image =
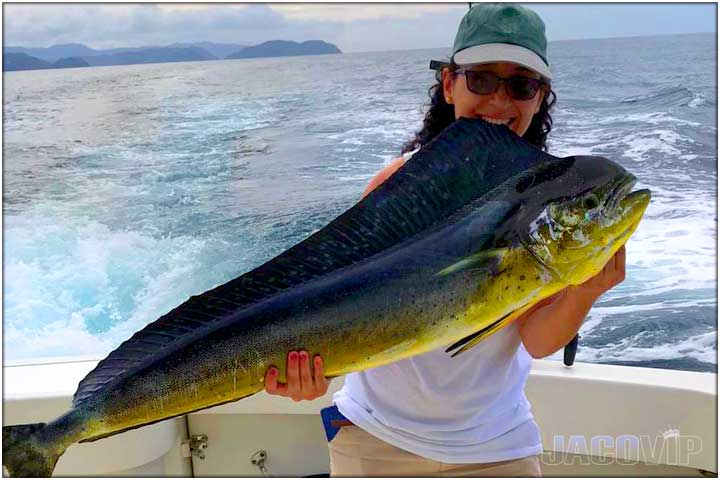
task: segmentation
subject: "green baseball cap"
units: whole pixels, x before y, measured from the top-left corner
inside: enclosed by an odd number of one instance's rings
[[[472,7],[463,18],[458,28],[453,47],[453,61],[461,66],[504,61],[516,63],[535,71],[547,79],[552,78],[547,58],[547,43],[544,23],[537,13],[523,6],[503,3],[491,3],[489,4],[479,4]]]

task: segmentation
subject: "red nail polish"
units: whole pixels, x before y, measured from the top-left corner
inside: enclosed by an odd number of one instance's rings
[[[297,360],[298,356],[297,352],[294,351],[290,353],[290,360],[293,361]]]
[[[308,353],[305,351],[301,351],[300,354],[300,358],[304,360],[308,358]]]

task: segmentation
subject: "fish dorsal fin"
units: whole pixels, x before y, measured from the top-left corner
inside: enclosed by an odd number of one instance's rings
[[[339,269],[355,264],[401,243],[436,224],[513,176],[542,161],[551,157],[518,137],[504,126],[496,126],[477,119],[460,119],[423,147],[393,175],[351,208],[316,233],[266,263],[226,283],[188,300],[136,333],[115,350],[81,381],[73,400],[74,407],[127,374],[138,370],[229,320],[239,310],[269,298],[280,292]]]

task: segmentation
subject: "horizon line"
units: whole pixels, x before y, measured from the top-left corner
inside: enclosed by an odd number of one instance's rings
[[[701,31],[699,32],[688,32],[666,33],[651,34],[629,35],[606,37],[565,38],[561,39],[548,40],[548,44],[560,42],[566,42],[592,40],[610,40],[623,39],[646,38],[674,36],[687,35],[714,34],[718,32],[712,31]],[[446,49],[450,50],[453,46],[449,45],[448,46],[438,47],[432,47],[410,48],[386,50],[357,50],[342,53],[372,53],[389,52],[412,51],[423,50],[442,49]]]
[[[46,46],[28,46],[19,44],[7,45],[3,42],[3,48],[21,48],[48,49],[56,46],[73,45],[81,45],[96,50],[106,50],[124,48],[165,48],[177,43],[195,44],[200,43],[209,43],[238,45],[243,46],[246,42],[215,41],[211,40],[183,41],[177,40],[170,43],[160,45],[122,46],[117,46],[98,48],[79,41],[73,41],[62,43],[57,43]],[[716,34],[718,31],[697,31],[693,32],[660,33],[652,34],[624,35],[613,36],[570,38],[563,38],[548,40],[548,44],[559,42],[564,42],[590,40],[602,40],[619,39],[659,37],[700,34]],[[341,53],[364,53],[383,52],[408,51],[449,48],[452,46],[433,47],[406,48],[383,50],[354,50],[344,51]],[[245,45],[248,46],[255,46],[270,41],[283,39],[274,39],[270,40],[264,40],[257,44]],[[284,40],[299,43],[311,40]],[[334,45],[339,48],[336,44],[324,40],[320,40]]]

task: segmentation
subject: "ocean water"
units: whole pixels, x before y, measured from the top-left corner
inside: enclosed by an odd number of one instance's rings
[[[420,124],[433,76],[427,61],[446,58],[447,49],[319,56],[4,73],[4,306],[4,354],[6,363],[62,357],[101,358],[137,330],[191,296],[225,282],[281,253],[353,205],[372,176],[395,156]],[[676,36],[557,42],[549,44],[558,100],[549,144],[551,154],[600,154],[622,163],[639,178],[639,187],[653,190],[653,200],[640,227],[627,246],[627,280],[599,299],[583,326],[577,360],[705,371],[717,371],[717,315],[716,280],[717,197],[716,48],[714,33]]]

